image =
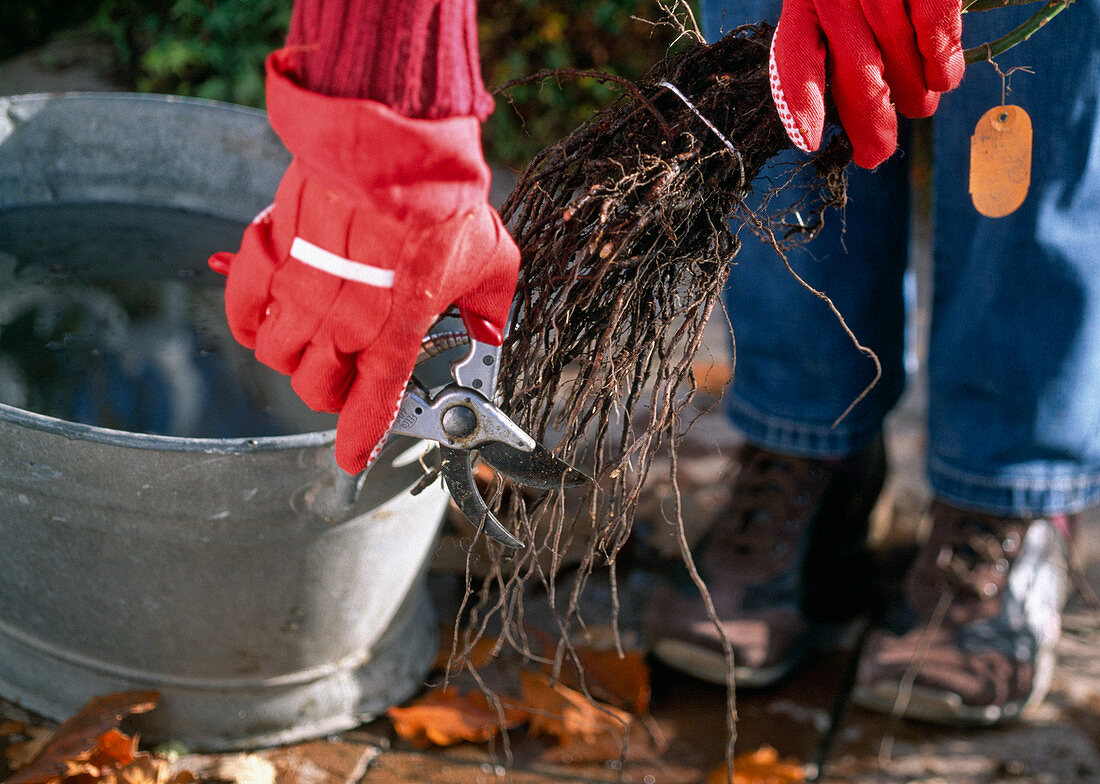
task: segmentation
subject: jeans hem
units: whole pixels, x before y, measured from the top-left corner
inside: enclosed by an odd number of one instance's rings
[[[882,420],[848,424],[847,419],[836,426],[801,422],[764,413],[740,399],[728,395],[726,402],[726,411],[731,424],[740,431],[747,440],[760,447],[782,453],[801,457],[818,458],[834,458],[848,456],[868,447],[882,430]]]
[[[993,477],[957,469],[930,455],[927,468],[928,478],[936,497],[958,506],[996,515],[1018,517],[1035,517],[1056,514],[1072,514],[1100,504],[1100,474],[1053,474],[1043,477],[1033,476],[1019,477],[1005,476]]]

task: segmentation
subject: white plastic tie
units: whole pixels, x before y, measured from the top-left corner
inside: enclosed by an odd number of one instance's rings
[[[729,139],[709,120],[697,108],[675,85],[668,81],[660,81],[659,86],[665,87],[680,99],[717,137],[730,151],[738,162],[742,185],[745,181],[745,176],[743,160],[739,152]]]
[[[291,257],[307,265],[341,278],[380,288],[392,288],[394,283],[394,271],[368,265],[345,258],[322,248],[300,237],[295,237],[290,250]]]

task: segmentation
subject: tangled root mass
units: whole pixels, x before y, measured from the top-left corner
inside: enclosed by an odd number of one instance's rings
[[[691,365],[740,245],[739,232],[754,232],[781,252],[814,236],[830,207],[843,204],[850,146],[842,133],[831,132],[818,155],[780,164],[768,163],[790,146],[771,99],[767,65],[772,27],[761,25],[741,27],[713,45],[695,44],[660,61],[648,76],[569,136],[541,151],[527,166],[501,212],[523,254],[514,320],[504,351],[504,409],[539,440],[554,444],[561,458],[585,468],[597,481],[585,491],[533,496],[498,485],[497,506],[530,547],[514,556],[506,575],[497,570],[498,606],[508,615],[522,604],[507,597],[533,578],[552,588],[562,553],[585,532],[579,583],[599,563],[611,564],[629,534],[642,483],[658,450],[673,450],[684,426],[682,412],[694,393]]]

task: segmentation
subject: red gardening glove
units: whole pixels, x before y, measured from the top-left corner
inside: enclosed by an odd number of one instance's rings
[[[362,99],[330,97],[305,90],[290,79],[294,52],[282,49],[269,57],[267,94],[270,123],[294,156],[272,204],[246,229],[240,251],[213,255],[210,266],[227,274],[226,311],[233,335],[265,364],[290,376],[294,390],[311,409],[338,412],[336,460],[348,473],[358,473],[373,461],[393,422],[425,334],[440,313],[457,303],[474,338],[499,345],[514,291],[520,253],[487,200],[490,173],[480,151],[480,122],[474,117],[422,120],[405,118],[379,103]]]
[[[930,117],[938,106],[939,94],[958,86],[965,68],[961,44],[961,0],[784,0],[770,55],[770,79],[773,98],[789,137],[801,150],[814,151],[820,145],[825,115],[824,97],[827,80],[843,126],[853,145],[855,163],[871,169],[890,157],[897,145],[897,112],[907,117]]]

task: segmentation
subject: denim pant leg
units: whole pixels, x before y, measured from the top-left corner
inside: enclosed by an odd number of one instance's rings
[[[874,364],[859,352],[826,304],[796,281],[774,251],[745,228],[739,233],[744,244],[735,260],[724,297],[733,332],[735,367],[726,405],[733,424],[756,444],[787,453],[820,457],[846,455],[866,445],[879,433],[883,418],[896,401],[904,385],[903,354],[904,314],[902,283],[908,248],[909,189],[907,159],[900,154],[872,173],[852,168],[848,206],[843,214],[831,212],[821,235],[805,248],[790,254],[791,265],[809,284],[830,297],[859,341],[874,350],[882,362],[883,376],[869,394],[834,428],[833,424],[874,378]],[[741,23],[759,21],[777,22],[780,3],[769,0],[703,2],[703,21],[711,41]],[[791,150],[791,159],[803,155]]]
[[[1035,72],[1011,75],[1008,103],[1020,105],[1030,114],[1034,129],[1032,184],[1025,204],[1009,218],[989,219],[978,215],[969,201],[967,176],[970,136],[981,114],[1001,102],[1001,80],[990,64],[969,65],[961,88],[945,96],[935,119],[936,253],[930,353],[929,476],[937,495],[962,505],[991,512],[1020,515],[1076,511],[1100,501],[1100,0],[1079,0],[1028,41],[996,59],[1002,70],[1025,64]],[[966,16],[963,30],[969,46],[998,36],[1012,27],[1011,18],[1032,12],[1025,7]]]

